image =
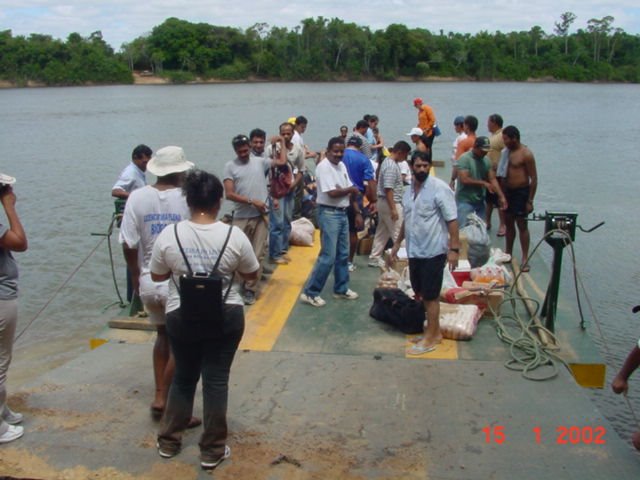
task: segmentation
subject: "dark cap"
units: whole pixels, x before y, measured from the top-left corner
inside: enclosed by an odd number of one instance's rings
[[[477,137],[474,143],[474,148],[479,148],[487,153],[490,149],[490,142],[488,138],[484,136],[479,136],[481,137]]]
[[[362,139],[357,136],[354,135],[349,138],[347,142],[347,146],[354,146],[359,148],[362,147],[363,143]]]
[[[463,125],[464,123],[464,116],[456,116],[454,120],[454,125]]]
[[[233,137],[232,141],[232,145],[234,149],[242,145],[246,145],[250,144],[249,138],[246,135],[240,134]]]

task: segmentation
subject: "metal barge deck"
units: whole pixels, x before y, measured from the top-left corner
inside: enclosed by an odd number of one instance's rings
[[[366,266],[366,257],[358,257],[359,269],[353,273],[351,287],[362,295],[357,301],[336,300],[326,293],[327,306],[319,309],[296,302],[319,248],[292,248],[293,264],[279,267],[266,284],[259,301],[247,311],[247,329],[231,373],[229,416],[231,456],[212,475],[220,479],[422,479],[441,480],[562,478],[567,479],[640,478],[640,456],[622,440],[564,367],[557,378],[543,382],[531,382],[502,366],[508,358],[508,348],[497,339],[492,320],[482,319],[475,337],[469,342],[447,342],[423,358],[405,358],[406,337],[369,318],[368,312],[378,271]],[[156,424],[149,416],[148,406],[152,396],[151,353],[153,338],[152,332],[106,329],[92,343],[100,346],[14,392],[9,404],[25,414],[25,436],[15,443],[0,446],[0,475],[18,478],[49,479],[193,479],[212,477],[199,469],[197,445],[200,429],[186,433],[183,451],[170,461],[158,457],[155,447]],[[567,361],[587,370],[588,379],[604,368],[587,334],[579,330],[570,302],[559,302],[558,336],[565,342]],[[530,281],[549,276],[542,262],[533,265]],[[195,414],[201,414],[201,392],[197,392]]]

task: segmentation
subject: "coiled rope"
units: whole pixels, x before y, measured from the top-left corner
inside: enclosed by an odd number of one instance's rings
[[[523,272],[518,270],[506,299],[500,305],[510,304],[511,308],[510,314],[500,315],[492,310],[498,338],[509,345],[512,358],[505,363],[505,367],[512,370],[521,371],[524,378],[535,381],[541,381],[551,379],[558,375],[557,362],[561,362],[569,369],[568,365],[557,353],[561,349],[560,344],[556,336],[542,325],[538,317],[540,303],[535,299],[527,297],[521,284],[520,278]],[[535,246],[528,259],[533,257],[542,243],[551,235],[560,235],[569,247],[576,297],[580,318],[580,326],[585,330],[585,322],[582,308],[580,290],[582,292],[597,331],[606,352],[607,358],[613,358],[608,342],[604,334],[601,321],[596,313],[579,271],[576,260],[574,246],[570,236],[565,230],[555,229],[546,233]],[[521,319],[517,309],[518,302],[522,302],[529,314],[530,319],[526,322]],[[624,398],[629,410],[636,424],[640,427],[640,422],[625,391]],[[545,375],[532,376],[531,372],[542,366],[550,367],[551,372]],[[541,333],[553,342],[544,345],[538,336],[535,332]],[[515,290],[518,295],[513,295]]]

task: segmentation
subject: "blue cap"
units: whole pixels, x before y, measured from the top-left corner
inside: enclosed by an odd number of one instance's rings
[[[454,120],[454,125],[463,125],[464,123],[464,117],[462,116],[456,116]]]

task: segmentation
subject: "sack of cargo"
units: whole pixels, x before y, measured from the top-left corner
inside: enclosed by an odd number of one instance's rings
[[[379,277],[375,288],[398,289],[399,287],[399,283],[401,279],[401,275],[394,270],[385,270]]]
[[[490,239],[487,231],[485,222],[474,213],[468,214],[466,226],[460,230],[467,237],[468,249],[467,256],[471,267],[478,267],[485,264],[488,260],[490,255]]]
[[[291,222],[290,244],[300,246],[312,246],[315,232],[315,227],[311,221],[312,220],[302,217]]]
[[[374,300],[369,312],[370,316],[379,321],[388,324],[406,334],[413,334],[422,333],[425,315],[423,304],[412,299],[399,289],[384,289],[376,288],[373,293]]]
[[[470,340],[475,333],[478,321],[482,315],[483,311],[475,305],[455,305],[444,303],[440,303],[440,330],[444,338],[455,340]]]

